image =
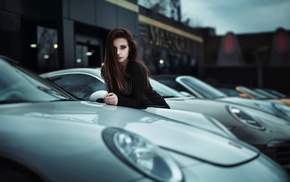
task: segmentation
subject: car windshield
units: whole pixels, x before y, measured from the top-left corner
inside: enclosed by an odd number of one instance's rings
[[[188,88],[189,87],[197,92],[205,98],[210,99],[220,98],[227,97],[227,95],[215,88],[202,81],[199,80],[192,77],[180,77],[181,84],[185,84]]]
[[[287,98],[290,96],[287,95],[274,90],[271,90],[267,89],[267,91],[279,97],[280,98]]]
[[[66,95],[47,83],[43,79],[32,73],[22,68],[16,64],[11,60],[7,60],[4,58],[0,58],[0,68],[1,72],[0,83],[0,103],[9,103],[28,102],[47,101],[66,100],[70,98]]]
[[[256,99],[268,99],[267,96],[261,94],[253,90],[246,87],[240,86],[237,88],[241,90],[241,91],[250,95]]]
[[[272,99],[279,99],[279,97],[271,93],[261,89],[255,89],[255,91],[266,96],[267,98]]]
[[[73,72],[72,73],[58,74],[54,76],[47,78],[49,80],[60,87],[64,90],[69,93],[75,98],[82,100],[89,100],[90,97],[93,92],[100,90],[106,90],[106,87],[104,83],[93,75],[85,73]]]
[[[222,91],[224,93],[228,96],[235,97],[239,97],[240,96],[240,92],[236,91],[235,89],[227,88],[220,88],[222,87],[218,88],[218,90]]]
[[[161,96],[165,98],[180,97],[185,97],[184,95],[177,91],[157,81],[153,79],[150,79],[150,83],[154,90],[158,92]]]

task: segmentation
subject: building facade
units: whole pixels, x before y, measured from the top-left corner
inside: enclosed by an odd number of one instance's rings
[[[83,1],[75,0],[21,0],[0,0],[0,54],[15,59],[31,70],[40,73],[66,68],[81,67],[96,67],[101,66],[104,52],[105,39],[111,29],[117,27],[123,27],[130,30],[138,43],[140,53],[145,63],[149,68],[152,74],[186,74],[195,76],[210,83],[216,83],[272,88],[290,94],[289,88],[290,76],[289,67],[290,59],[289,53],[290,49],[289,32],[282,29],[267,33],[236,35],[232,31],[223,36],[216,36],[213,28],[191,28],[180,21],[180,8],[178,0],[163,0],[162,3],[172,3],[169,10],[160,8],[159,4],[148,4],[149,1],[142,1],[144,6],[138,4],[138,0],[87,0]]]
[[[17,0],[12,2],[8,0],[0,0],[0,15],[1,21],[0,25],[1,45],[0,54],[14,58],[35,72],[40,73],[59,69],[77,67],[94,67],[101,66],[103,56],[105,40],[108,33],[112,28],[119,27],[123,27],[129,29],[138,43],[141,56],[153,74],[170,73],[183,73],[192,74],[198,72],[197,63],[202,60],[202,39],[199,32],[171,18],[161,15],[153,9],[149,9],[138,5],[136,0],[88,0],[84,1],[72,0],[30,0],[28,4],[21,0]]]

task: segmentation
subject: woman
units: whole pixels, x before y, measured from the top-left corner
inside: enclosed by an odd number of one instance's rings
[[[143,108],[149,106],[154,107],[158,107],[169,108],[168,104],[165,101],[157,92],[153,90],[149,82],[149,71],[143,62],[138,53],[137,46],[136,42],[131,34],[127,29],[121,28],[116,28],[111,30],[107,37],[106,42],[104,63],[102,67],[102,77],[104,78],[107,88],[108,93],[104,97],[104,101],[106,104],[130,107],[137,108]]]

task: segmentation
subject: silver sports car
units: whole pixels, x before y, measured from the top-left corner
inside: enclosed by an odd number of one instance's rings
[[[150,81],[154,89],[167,99],[166,101],[172,109],[202,113],[206,115],[211,116],[219,121],[227,127],[236,136],[240,139],[258,148],[264,153],[288,169],[290,162],[288,155],[290,151],[290,123],[282,119],[275,116],[259,110],[232,103],[228,103],[211,100],[198,99],[191,97],[184,97],[178,92],[168,87],[153,80]],[[72,69],[66,69],[43,74],[41,76],[48,79],[75,97],[84,100],[96,100],[96,97],[92,97],[97,90],[104,90],[105,86],[103,80],[100,75],[100,69],[86,68],[74,68]]]
[[[215,100],[242,105],[250,107],[264,111],[286,120],[290,121],[290,107],[286,104],[282,102],[276,101],[271,101],[255,100],[247,99],[235,96],[228,96],[218,89],[192,76],[186,75],[155,75],[153,78],[161,83],[166,85],[178,91],[188,93],[198,98]]]
[[[217,121],[212,118],[201,114],[182,111],[156,108],[138,109],[105,105],[101,103],[86,101],[77,101],[38,76],[18,66],[14,61],[1,57],[0,62],[1,77],[0,78],[0,161],[0,181],[7,181],[141,181],[211,181],[215,180],[226,181],[288,181],[289,177],[285,170],[279,165],[261,153],[255,148],[233,137],[219,126]],[[176,117],[185,117],[179,120],[170,119],[170,115],[163,117],[167,112]]]

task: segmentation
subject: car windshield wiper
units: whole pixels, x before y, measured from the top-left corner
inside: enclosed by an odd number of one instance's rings
[[[47,93],[60,99],[68,100],[68,98],[60,94],[54,90],[53,89],[41,86],[37,86],[38,89]]]
[[[217,99],[230,97],[228,96],[217,96],[213,98]]]
[[[164,96],[161,97],[165,98],[179,98],[176,96],[170,95],[166,96],[168,95]]]
[[[52,102],[65,101],[78,101],[78,100],[71,98],[64,98],[66,99],[61,99],[51,100],[48,102]]]
[[[4,104],[15,103],[21,103],[28,102],[30,101],[22,100],[2,100],[1,102],[0,100],[0,104]]]

